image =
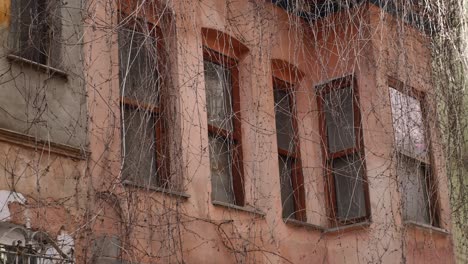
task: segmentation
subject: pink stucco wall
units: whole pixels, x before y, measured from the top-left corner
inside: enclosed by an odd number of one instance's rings
[[[92,254],[92,238],[101,234],[120,237],[121,244],[120,257],[132,263],[244,263],[453,263],[453,256],[447,183],[442,153],[436,136],[431,138],[440,204],[441,228],[449,232],[403,225],[401,213],[401,202],[392,161],[393,132],[387,81],[388,77],[397,78],[422,91],[431,92],[431,77],[429,39],[420,32],[370,4],[332,15],[312,23],[307,23],[266,1],[223,1],[213,0],[191,1],[185,0],[173,1],[167,6],[174,26],[170,40],[171,51],[170,55],[174,117],[171,130],[174,140],[171,148],[181,192],[191,196],[186,198],[121,184],[120,117],[117,38],[115,28],[117,21],[115,1],[98,0],[88,2],[84,36],[84,75],[87,93],[88,135],[88,157],[85,162],[54,156],[47,186],[50,200],[61,199],[61,192],[75,191],[79,198],[64,204],[50,218],[74,215],[68,230],[86,230],[85,234],[77,239],[77,261],[83,264]],[[325,233],[313,228],[286,224],[282,221],[272,85],[272,75],[282,74],[271,70],[272,60],[281,60],[297,68],[303,75],[296,87],[300,142],[306,198],[307,223],[327,229],[331,227],[328,221],[315,90],[316,85],[338,77],[354,74],[359,88],[367,174],[371,207],[371,224],[350,230],[346,229]],[[212,205],[203,70],[203,28],[216,29],[242,42],[249,50],[239,59],[244,169],[245,173],[246,211]],[[23,183],[16,191],[32,197],[44,198],[33,190],[34,184]],[[64,175],[76,170],[74,178],[65,178],[61,186],[52,185],[62,170]],[[34,154],[20,154],[24,160],[35,160]],[[1,144],[0,149],[23,152]],[[438,135],[435,126],[431,124],[431,134]],[[59,229],[59,223],[51,222],[55,229]],[[7,155],[0,155],[1,160],[9,160]],[[265,214],[251,213],[255,209]]]

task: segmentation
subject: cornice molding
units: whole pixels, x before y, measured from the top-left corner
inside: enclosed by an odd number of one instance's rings
[[[13,131],[6,129],[0,128],[0,142],[5,142],[40,151],[47,152],[74,159],[85,160],[89,156],[90,152],[81,148],[76,147],[64,144],[56,143],[44,140],[40,140],[32,136]]]

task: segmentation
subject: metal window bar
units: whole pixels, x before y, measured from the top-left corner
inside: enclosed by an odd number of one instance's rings
[[[58,257],[51,256],[47,256],[41,253],[36,252],[32,247],[12,246],[10,245],[0,244],[0,264],[72,264],[76,263],[72,260],[69,260]]]

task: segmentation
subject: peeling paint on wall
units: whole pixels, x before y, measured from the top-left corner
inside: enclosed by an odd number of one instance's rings
[[[8,26],[9,25],[10,17],[10,8],[11,0],[2,0],[0,3],[0,25],[4,26]]]
[[[10,191],[6,190],[0,190],[0,221],[9,221],[10,219],[10,211],[8,205],[8,204],[12,202],[17,202],[23,205],[26,201],[25,197],[20,193]]]

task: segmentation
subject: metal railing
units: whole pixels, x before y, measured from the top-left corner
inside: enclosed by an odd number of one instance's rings
[[[44,254],[37,251],[30,246],[26,247],[18,246],[12,246],[8,245],[0,244],[0,264],[74,264],[74,261],[67,259],[62,258],[58,255],[53,256]]]

